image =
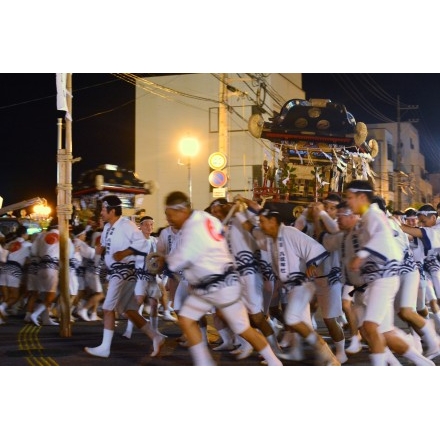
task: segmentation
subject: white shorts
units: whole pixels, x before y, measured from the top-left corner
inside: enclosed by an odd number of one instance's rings
[[[367,290],[363,293],[364,299],[364,303],[366,304],[365,313],[362,320],[357,323],[361,326],[366,321],[373,322],[379,325],[378,332],[383,333],[393,330],[394,326],[394,302],[399,286],[400,281],[398,276],[392,276],[394,277],[379,278],[368,284]]]
[[[291,287],[287,294],[287,306],[284,313],[284,317],[286,325],[294,325],[302,322],[307,324],[311,328],[313,328],[311,319],[310,308],[310,302],[314,296],[316,285],[312,282],[308,282],[301,285]]]
[[[240,334],[249,328],[250,324],[246,308],[241,300],[241,285],[237,283],[217,290],[213,293],[208,293],[204,295],[189,294],[179,312],[179,316],[183,316],[196,321],[208,313],[212,311],[213,303],[219,303],[215,306],[221,309],[222,315],[233,333]],[[224,304],[223,308],[220,304]]]
[[[103,287],[100,278],[99,274],[86,271],[85,278],[84,276],[85,282],[85,286],[89,288],[93,293],[103,292]]]
[[[69,273],[69,294],[72,296],[76,296],[78,293],[79,287],[79,283],[78,278],[74,270],[70,270]]]
[[[242,299],[249,314],[255,314],[263,312],[263,279],[261,274],[257,273],[253,273],[248,275],[240,276],[240,281],[243,287],[242,290]]]
[[[136,279],[132,277],[125,279],[115,276],[110,276],[108,283],[108,289],[102,308],[109,311],[116,311],[121,314],[128,310],[133,310],[138,311],[139,307],[135,299],[134,290]]]
[[[141,279],[137,279],[134,292],[136,296],[152,298],[160,301],[162,294],[160,289],[156,281],[156,279],[152,280]]]
[[[28,291],[33,292],[39,292],[41,289],[38,275],[28,273],[27,276],[26,287]]]
[[[315,279],[316,291],[316,296],[317,302],[321,312],[322,317],[326,319],[336,318],[342,315],[342,300],[341,295],[342,289],[342,285],[340,282],[336,282],[330,285],[325,277],[319,279]]]
[[[56,292],[57,290],[59,279],[59,271],[51,268],[41,268],[38,273],[40,284],[40,288],[42,292]]]
[[[21,284],[24,274],[22,267],[18,264],[12,262],[8,262],[2,266],[1,277],[1,285],[13,288],[19,288]]]
[[[437,298],[431,278],[427,278],[424,286],[425,300],[425,304],[428,303],[428,305],[431,301],[435,301],[438,299]]]
[[[353,302],[354,300],[353,296],[351,296],[348,294],[354,290],[354,286],[350,285],[344,284],[342,288],[342,292],[341,299],[344,301],[348,301]]]
[[[432,282],[432,284],[434,291],[435,299],[440,298],[440,271],[437,271],[429,273],[429,277]]]
[[[420,272],[417,270],[405,274],[400,276],[400,286],[395,299],[395,310],[397,311],[402,308],[410,308],[416,310],[417,304],[418,290],[420,282]]]
[[[86,287],[86,284],[84,275],[83,275],[78,276],[77,274],[78,286],[78,290],[80,291],[84,291]]]
[[[183,279],[178,283],[176,290],[174,294],[174,298],[173,307],[175,311],[180,311],[185,301],[188,296],[188,292],[189,286],[187,281]]]

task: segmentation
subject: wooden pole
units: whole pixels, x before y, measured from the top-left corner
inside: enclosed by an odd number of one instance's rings
[[[59,138],[57,159],[58,167],[57,206],[57,210],[60,240],[60,259],[59,288],[60,296],[59,300],[60,308],[60,337],[72,337],[70,306],[69,277],[69,222],[73,211],[71,201],[72,184],[71,179],[72,153],[72,129],[71,119],[65,117],[65,149],[61,148],[62,144]],[[66,96],[68,111],[72,116],[72,74],[68,73],[66,79],[67,96]]]

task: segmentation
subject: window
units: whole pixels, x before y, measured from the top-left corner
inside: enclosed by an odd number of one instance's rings
[[[389,143],[387,143],[387,159],[390,161],[394,162],[395,158],[394,149],[393,145]]]
[[[394,187],[394,175],[393,173],[389,173],[388,176],[388,181],[389,191],[394,192],[395,188]]]

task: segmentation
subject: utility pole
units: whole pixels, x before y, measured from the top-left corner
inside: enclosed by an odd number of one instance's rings
[[[219,123],[219,152],[228,155],[228,92],[227,87],[228,75],[224,73],[221,76],[220,86]]]
[[[397,193],[398,199],[397,209],[402,211],[402,189],[403,181],[402,177],[404,173],[402,169],[402,152],[401,129],[401,110],[416,110],[420,107],[417,105],[412,105],[405,107],[401,107],[400,102],[400,97],[398,94],[397,99]],[[417,122],[417,119],[413,119],[409,122]]]
[[[219,109],[219,130],[218,147],[218,151],[228,157],[228,149],[229,151],[228,138],[229,131],[228,122],[228,114],[229,110],[228,99],[228,91],[227,87],[228,75],[224,73],[221,76],[219,95],[219,102],[220,100]],[[228,190],[229,184],[229,172],[227,172],[227,178],[228,182],[225,189],[225,197],[227,197]],[[228,162],[228,170],[229,168],[229,160]]]

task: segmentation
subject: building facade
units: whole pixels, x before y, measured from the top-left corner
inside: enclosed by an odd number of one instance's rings
[[[253,137],[249,131],[249,119],[256,112],[260,112],[266,121],[290,99],[305,99],[305,92],[302,88],[302,77],[300,73],[278,74],[223,74],[202,73],[169,75],[137,79],[136,86],[135,137],[135,172],[144,179],[154,183],[154,191],[145,196],[141,208],[155,219],[157,229],[165,224],[164,199],[170,191],[181,190],[190,195],[194,209],[205,209],[215,197],[226,196],[230,200],[239,193],[251,199],[254,184],[262,185],[263,162],[277,163],[278,153],[269,140]],[[375,138],[379,145],[379,152],[371,165],[375,174],[375,189],[393,209],[405,209],[409,206],[417,207],[425,203],[433,203],[433,191],[425,167],[425,157],[421,154],[418,132],[410,122],[368,124],[368,138]],[[226,157],[226,164],[220,174],[225,176],[225,183],[213,188],[211,177],[213,170],[207,161],[214,152],[222,152]],[[179,143],[186,138],[197,139],[200,148],[195,156],[184,156],[179,149]]]
[[[274,162],[276,153],[268,140],[254,138],[248,131],[248,121],[253,112],[261,111],[266,120],[288,100],[292,98],[304,99],[301,74],[215,74],[203,73],[199,74],[183,74],[144,78],[137,80],[135,123],[135,169],[138,175],[157,183],[154,193],[145,197],[142,208],[155,219],[157,228],[165,224],[164,199],[169,192],[177,190],[192,194],[192,204],[195,209],[205,209],[214,198],[213,187],[208,179],[213,170],[207,162],[211,154],[220,151],[226,155],[227,163],[223,171],[227,177],[227,182],[222,188],[229,199],[239,193],[251,199],[254,181],[261,178],[263,160]],[[188,137],[197,139],[200,149],[194,157],[185,157],[179,150],[180,141]],[[226,108],[226,115],[221,111]]]
[[[373,164],[373,169],[376,173],[375,190],[396,210],[403,210],[410,206],[415,207],[428,203],[433,203],[433,190],[425,165],[425,157],[420,151],[420,144],[418,132],[412,123],[408,122],[394,123],[368,124],[369,137],[377,139],[379,146],[379,153]],[[398,145],[400,138],[400,148]]]

